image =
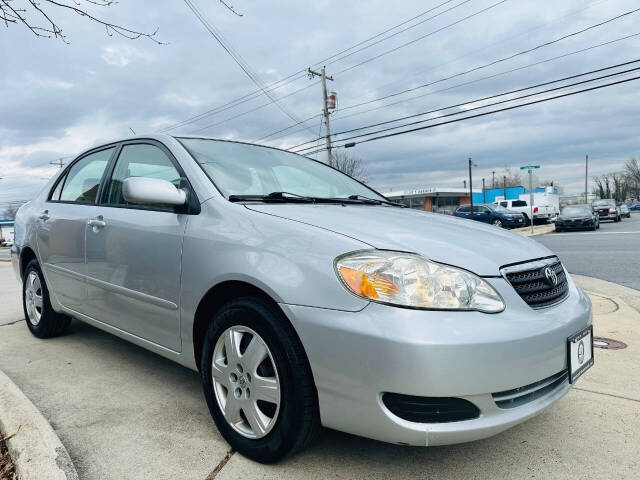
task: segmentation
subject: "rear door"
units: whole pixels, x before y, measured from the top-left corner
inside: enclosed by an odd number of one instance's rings
[[[490,211],[487,207],[483,206],[474,206],[474,220],[479,221],[486,223],[490,223],[491,219]]]
[[[96,202],[100,183],[115,148],[111,146],[90,152],[72,163],[58,181],[50,194],[43,211],[39,213],[37,236],[37,248],[44,273],[51,291],[62,305],[85,314],[86,289],[85,278],[86,273],[85,260],[85,229],[88,218],[95,214]]]
[[[179,312],[182,242],[189,215],[179,208],[168,206],[145,206],[125,202],[122,193],[122,183],[128,177],[147,177],[168,180],[180,188],[184,174],[170,152],[158,142],[146,141],[123,144],[106,183],[100,205],[86,230],[88,289],[87,304],[93,318],[174,351],[180,351]]]

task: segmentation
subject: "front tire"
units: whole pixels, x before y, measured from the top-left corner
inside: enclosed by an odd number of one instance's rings
[[[202,384],[209,410],[220,432],[233,449],[253,460],[264,463],[272,463],[306,447],[317,435],[320,429],[317,395],[310,367],[301,343],[287,319],[276,306],[259,297],[244,297],[227,302],[213,317],[205,336],[201,365]]]
[[[23,305],[24,313],[27,325],[32,334],[37,337],[43,339],[54,337],[63,334],[71,323],[71,318],[65,315],[55,312],[51,305],[49,293],[45,280],[37,260],[33,259],[29,263],[26,268],[23,275]]]
[[[496,218],[490,223],[494,226],[502,228],[503,226],[502,222],[501,220]]]

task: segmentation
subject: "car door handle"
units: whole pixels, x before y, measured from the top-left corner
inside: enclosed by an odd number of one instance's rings
[[[101,218],[103,217],[97,217],[99,218],[89,219],[87,223],[88,226],[93,227],[94,231],[100,228],[102,228],[106,226],[106,222]]]
[[[39,217],[39,219],[46,221],[47,220],[51,217],[50,216],[48,213],[48,210],[45,210]]]

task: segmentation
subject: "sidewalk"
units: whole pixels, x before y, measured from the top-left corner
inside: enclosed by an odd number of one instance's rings
[[[596,350],[595,365],[566,397],[537,417],[495,437],[473,443],[443,447],[415,448],[380,443],[326,430],[317,444],[308,450],[277,465],[263,466],[234,453],[216,475],[215,479],[262,478],[268,479],[453,478],[636,478],[640,464],[640,415],[640,313],[628,304],[640,300],[640,292],[598,280],[573,277],[590,292],[594,305],[594,335],[619,339],[630,346],[623,350]],[[0,367],[43,413],[65,445],[82,479],[205,479],[223,460],[229,448],[216,430],[201,393],[198,374],[76,320],[67,336],[45,341],[32,338],[23,322],[0,326]],[[0,279],[10,273],[0,263]]]

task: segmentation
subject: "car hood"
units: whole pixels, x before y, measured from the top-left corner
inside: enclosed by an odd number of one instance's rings
[[[547,248],[535,241],[496,227],[470,220],[422,211],[387,206],[315,204],[248,204],[247,208],[253,211],[276,216],[326,229],[358,240],[378,249],[395,250],[417,253],[435,261],[461,267],[483,276],[499,275],[500,266],[553,255]]]

